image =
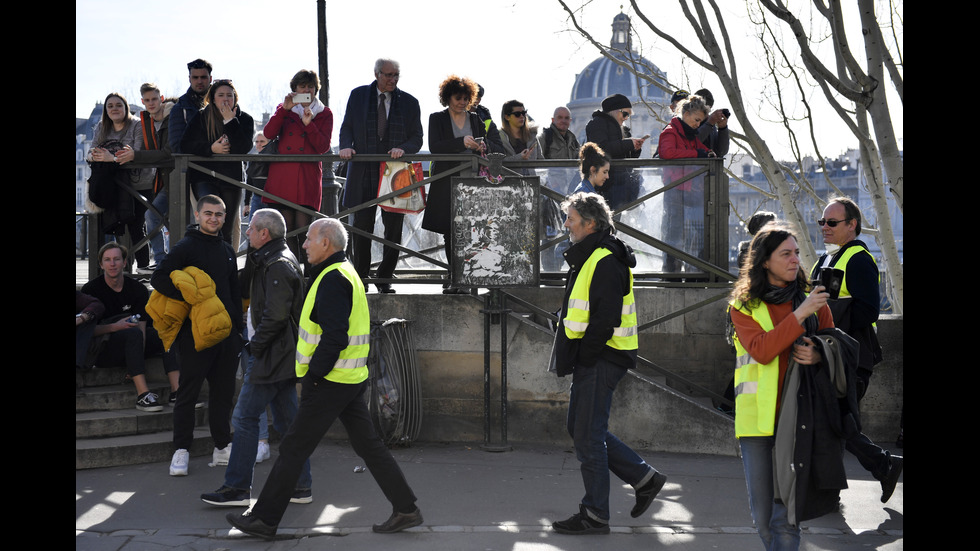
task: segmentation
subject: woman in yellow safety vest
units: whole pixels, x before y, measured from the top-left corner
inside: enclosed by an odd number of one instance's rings
[[[731,316],[735,331],[736,360],[735,379],[735,429],[741,450],[752,517],[766,550],[797,550],[800,543],[800,528],[789,524],[787,510],[783,504],[774,502],[772,454],[776,421],[781,404],[781,389],[790,358],[802,365],[818,364],[820,356],[809,337],[821,329],[833,327],[832,313],[827,305],[828,294],[819,286],[807,295],[809,287],[804,270],[800,269],[799,249],[793,231],[785,225],[773,223],[763,227],[752,240],[748,260],[741,270],[731,296]]]

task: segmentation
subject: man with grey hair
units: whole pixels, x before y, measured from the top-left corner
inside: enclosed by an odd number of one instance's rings
[[[631,268],[637,265],[632,249],[613,235],[614,227],[610,208],[599,194],[579,192],[569,197],[561,206],[567,214],[566,226],[572,246],[564,253],[569,269],[553,354],[555,371],[559,377],[573,374],[566,426],[580,462],[585,492],[577,513],[566,520],[552,523],[555,532],[572,535],[609,534],[609,471],[634,487],[636,500],[630,516],[636,518],[645,513],[667,479],[607,429],[614,389],[629,369],[635,368],[638,348],[638,330]]]
[[[383,523],[372,527],[376,533],[393,533],[421,524],[423,520],[414,494],[397,463],[376,432],[365,399],[368,374],[367,360],[370,346],[370,317],[363,282],[345,255],[346,238],[343,227],[336,219],[324,218],[311,223],[304,245],[315,276],[302,308],[296,350],[296,375],[302,378],[302,395],[298,413],[280,445],[278,457],[255,505],[242,515],[228,514],[227,521],[240,531],[267,539],[273,539],[287,507],[302,465],[308,459],[335,420],[339,419],[345,428],[353,450],[362,459],[393,508],[392,515]]]
[[[251,249],[242,278],[242,287],[250,289],[248,318],[250,341],[244,346],[254,360],[248,364],[233,418],[234,433],[231,452],[223,485],[216,491],[200,495],[203,502],[220,506],[249,506],[254,464],[256,460],[260,429],[259,418],[271,404],[275,428],[284,435],[296,416],[298,406],[294,357],[298,333],[298,324],[304,297],[304,283],[299,263],[285,242],[286,225],[282,214],[275,209],[265,208],[255,212],[246,231]],[[308,459],[303,465],[290,500],[295,503],[312,502],[310,465]]]
[[[389,59],[377,59],[374,69],[375,82],[354,89],[350,95],[341,127],[339,156],[348,163],[347,179],[344,188],[342,203],[345,209],[358,206],[377,198],[381,163],[356,161],[356,154],[374,154],[387,153],[394,161],[406,154],[415,154],[421,149],[423,137],[419,103],[415,98],[397,87],[400,76],[399,63]],[[365,280],[370,273],[372,239],[355,233],[353,237],[352,259],[359,276]],[[381,217],[384,227],[384,240],[401,244],[404,214],[382,210]],[[398,250],[386,246],[375,276],[380,279],[392,279],[398,258]],[[353,226],[370,234],[374,231],[377,208],[372,206],[353,213]],[[394,293],[391,283],[378,283],[377,287],[380,293]]]

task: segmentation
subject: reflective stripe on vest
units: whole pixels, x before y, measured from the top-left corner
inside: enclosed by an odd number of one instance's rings
[[[305,300],[300,318],[299,331],[296,354],[296,373],[299,378],[305,376],[309,368],[309,363],[320,341],[322,334],[322,328],[311,320],[310,316],[315,305],[318,286],[325,275],[334,270],[339,271],[352,285],[352,306],[348,321],[348,344],[341,352],[333,368],[324,378],[330,381],[347,384],[357,384],[367,379],[368,375],[367,363],[370,339],[370,317],[365,293],[362,281],[351,264],[346,261],[328,266],[321,272],[310,289]]]
[[[570,339],[581,339],[589,325],[590,313],[589,291],[596,266],[601,259],[612,254],[607,248],[597,248],[583,265],[579,272],[568,299],[567,311],[563,320],[563,324],[566,336]],[[638,350],[638,332],[635,300],[633,290],[633,277],[631,269],[629,275],[629,292],[623,299],[620,325],[613,330],[613,335],[605,344],[615,349],[622,350]]]
[[[736,333],[733,339],[736,350],[736,358],[734,382],[735,398],[735,427],[736,437],[751,436],[770,436],[774,434],[775,419],[778,394],[779,368],[779,358],[777,354],[768,364],[761,364],[749,354],[741,344]],[[756,307],[752,308],[738,301],[732,301],[731,307],[749,315],[765,331],[771,331],[774,327],[766,304],[760,300]]]

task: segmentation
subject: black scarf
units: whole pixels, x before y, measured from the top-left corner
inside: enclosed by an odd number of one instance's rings
[[[761,298],[764,302],[772,304],[780,304],[791,301],[794,310],[798,308],[806,298],[805,292],[799,287],[797,282],[795,281],[784,287],[777,287],[771,284]],[[812,336],[817,332],[819,327],[817,316],[811,315],[804,320],[803,325],[805,332],[805,336]],[[802,336],[796,342],[802,345]]]

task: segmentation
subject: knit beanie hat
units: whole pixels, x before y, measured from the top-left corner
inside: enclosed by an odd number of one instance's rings
[[[604,99],[601,103],[601,108],[603,112],[609,112],[617,109],[632,108],[632,104],[627,97],[621,94],[612,94]]]

